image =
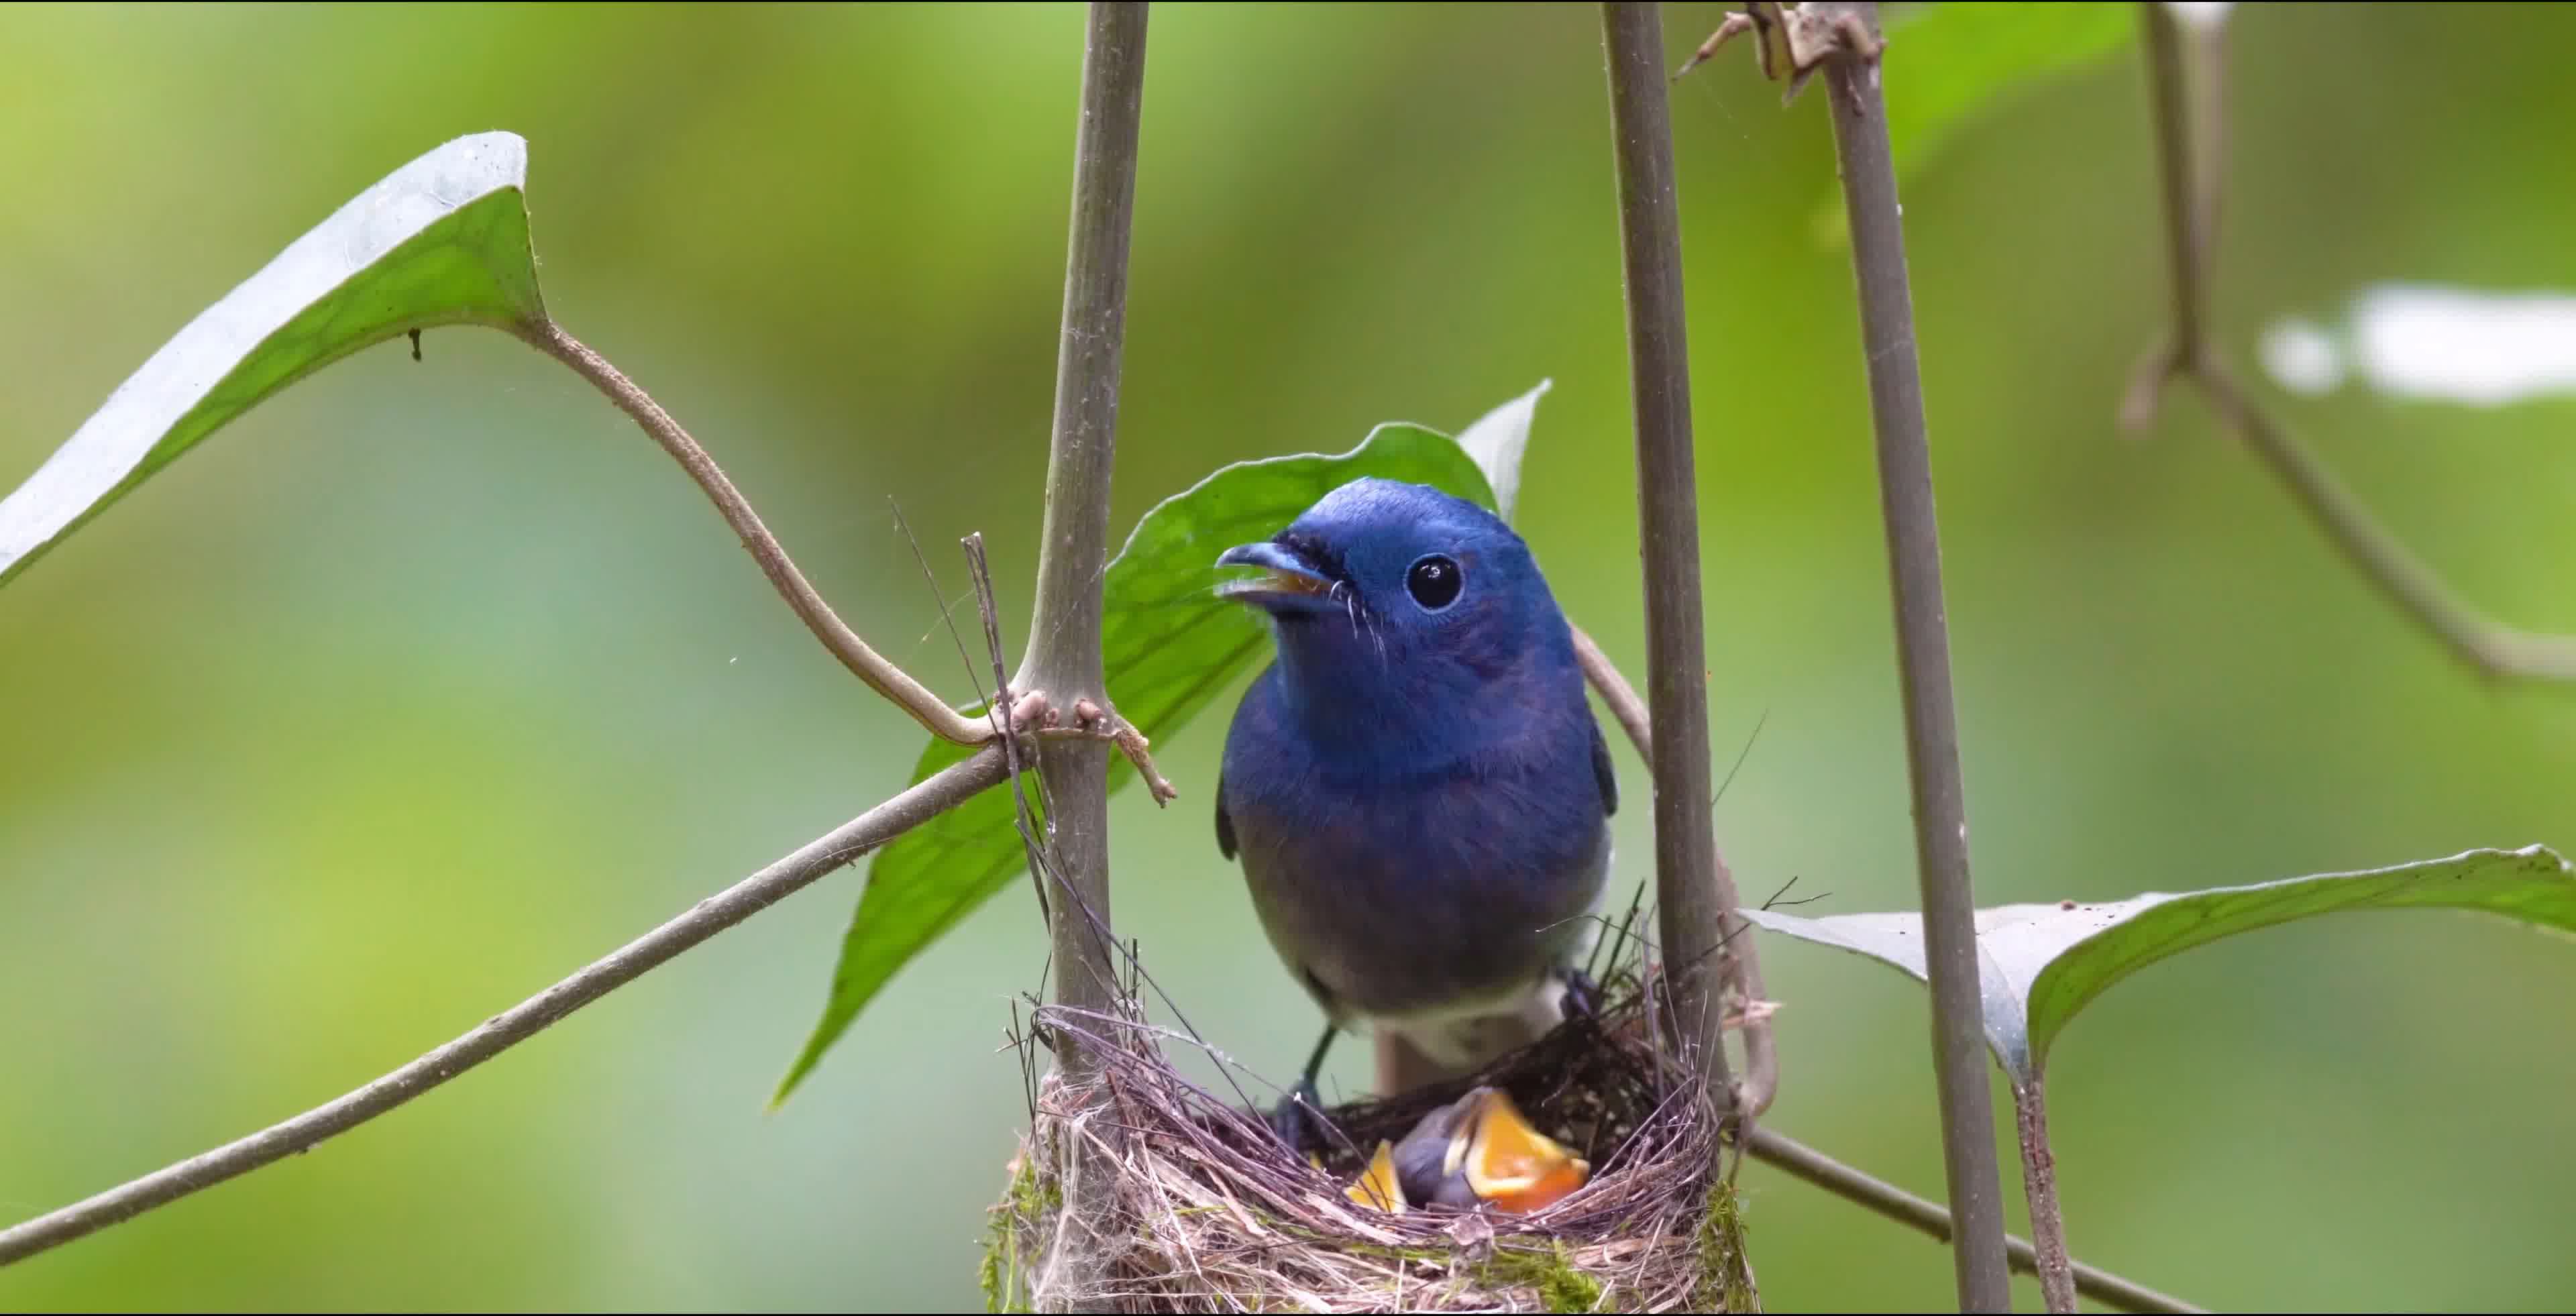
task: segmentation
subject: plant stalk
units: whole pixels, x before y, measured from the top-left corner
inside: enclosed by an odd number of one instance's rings
[[[1102,582],[1108,551],[1110,501],[1147,18],[1143,3],[1096,3],[1090,6],[1083,71],[1064,304],[1037,587],[1028,648],[1014,683],[1014,693],[1043,692],[1058,710],[1070,710],[1083,699],[1108,708],[1102,654]],[[1110,918],[1105,777],[1111,746],[1091,739],[1042,740],[1038,756],[1049,803],[1046,824],[1067,896],[1052,906],[1055,1000],[1070,1008],[1107,1014],[1115,1009],[1118,985],[1106,938]],[[1082,1059],[1069,1053],[1058,1059],[1080,1071]]]
[[[1605,3],[1602,8],[1615,148],[1635,427],[1645,600],[1660,950],[1681,1053],[1719,1110],[1733,1105],[1716,988],[1732,902],[1721,896],[1712,818],[1700,559],[1678,215],[1659,6],[1651,3]]]
[[[2491,616],[2463,595],[2404,543],[2297,435],[2256,401],[2213,346],[2207,303],[2220,197],[2218,160],[2223,152],[2221,32],[2187,30],[2168,4],[2146,3],[2141,13],[2161,187],[2173,323],[2169,342],[2142,361],[2122,408],[2124,424],[2139,428],[2154,419],[2164,386],[2178,378],[2197,385],[2222,423],[2262,462],[2355,570],[2402,614],[2413,619],[2459,659],[2489,678],[2576,684],[2576,636],[2526,630]]]
[[[1953,1238],[1952,1217],[1943,1207],[1837,1160],[1767,1126],[1753,1130],[1747,1142],[1747,1154],[1810,1184],[1943,1242]],[[2198,1313],[2205,1309],[2079,1261],[2072,1261],[2071,1266],[2076,1291],[2118,1311],[2146,1313]],[[2037,1275],[2037,1253],[2032,1243],[2007,1234],[2006,1246],[2014,1270]]]
[[[2043,1075],[2034,1075],[2025,1083],[2015,1083],[2013,1090],[2022,1166],[2030,1215],[2037,1274],[2041,1282],[2046,1309],[2052,1313],[2070,1313],[2076,1311],[2076,1292],[2059,1202],[2054,1161],[2047,1128]]]
[[[1939,1095],[1959,1303],[1963,1311],[2010,1310],[1998,1161],[1987,1080],[1966,814],[1950,668],[1930,460],[1896,183],[1877,58],[1844,53],[1827,59],[1824,72],[1843,185],[1871,401],[1893,597],[1932,1011],[1933,1056]],[[1876,29],[1876,4],[1848,6],[1857,21]]]
[[[1145,3],[1094,3],[1088,7],[1064,300],[1035,604],[1028,648],[1014,684],[1016,693],[1042,692],[1058,710],[1109,709],[1102,655],[1103,599],[1148,12]],[[1038,753],[1049,864],[1059,885],[1049,903],[1054,1002],[1063,1008],[1115,1018],[1122,998],[1113,958],[1107,808],[1108,744],[1092,740],[1042,740]],[[1113,1167],[1088,1139],[1077,1139],[1065,1175],[1064,1207],[1037,1291],[1045,1307],[1097,1290],[1096,1277],[1111,1244],[1094,1233],[1105,1212]],[[1057,1032],[1057,1076],[1079,1100],[1097,1096],[1097,1059],[1079,1039]]]

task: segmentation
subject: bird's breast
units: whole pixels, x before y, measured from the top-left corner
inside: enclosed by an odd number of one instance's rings
[[[1465,761],[1438,772],[1388,773],[1274,752],[1259,766],[1227,756],[1226,801],[1255,907],[1276,949],[1345,1015],[1396,1018],[1507,997],[1558,963],[1579,939],[1606,876],[1608,842],[1605,813],[1589,767],[1588,742],[1567,753]]]

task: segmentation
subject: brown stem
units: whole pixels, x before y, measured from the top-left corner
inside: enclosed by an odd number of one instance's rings
[[[968,745],[985,743],[994,733],[986,723],[963,716],[875,650],[841,620],[809,582],[720,467],[660,405],[601,356],[554,323],[518,326],[517,335],[590,381],[670,454],[714,503],[776,589],[816,637],[853,673],[941,739]]]
[[[1046,692],[1060,709],[1109,710],[1102,658],[1103,598],[1148,13],[1145,3],[1093,3],[1089,10],[1081,87],[1065,290],[1036,596],[1029,646],[1013,688]],[[1055,1004],[1062,1009],[1105,1016],[1117,1013],[1123,998],[1112,953],[1107,804],[1108,744],[1097,740],[1042,740],[1037,758],[1046,804],[1047,859],[1061,887],[1050,916]],[[1078,1140],[1066,1165],[1064,1205],[1038,1290],[1042,1306],[1054,1306],[1062,1295],[1090,1293],[1113,1242],[1095,1234],[1109,1219],[1112,1166],[1092,1140]],[[1097,1098],[1097,1058],[1082,1040],[1058,1033],[1058,1074],[1078,1101]]]
[[[1045,496],[1037,592],[1028,649],[1012,688],[1044,692],[1059,711],[1085,700],[1107,707],[1102,651],[1103,608],[1101,582],[1107,558],[1108,524],[1147,15],[1143,3],[1094,3],[1086,41],[1056,402]],[[1106,774],[1109,745],[1095,740],[1042,741],[1038,759],[1050,802],[1046,819],[1064,881],[1105,927],[1111,919],[1107,870]],[[1089,921],[1059,901],[1055,913],[1054,972],[1058,1005],[1104,1014],[1116,1004],[1115,968]]]
[[[1739,897],[1721,852],[1714,852],[1721,898],[1730,910],[1725,934],[1733,982],[1746,1012],[1741,1028],[1747,1072],[1734,1088],[1734,1107],[1749,1119],[1763,1114],[1777,1095],[1778,1061],[1771,1025],[1755,1011],[1758,1003],[1768,1000],[1755,937],[1743,934],[1748,926],[1734,911]],[[1573,637],[1579,661],[1591,686],[1600,694],[1642,758],[1653,763],[1651,724],[1645,703],[1594,640],[1579,627],[1573,627]]]
[[[1651,738],[1660,947],[1681,1053],[1721,1109],[1733,1101],[1711,959],[1723,944],[1734,901],[1722,894],[1712,823],[1695,470],[1691,435],[1679,225],[1659,7],[1651,3],[1604,3],[1603,10],[1620,211],[1640,504],[1650,707],[1656,732]]]
[[[1752,1131],[1746,1149],[1751,1156],[1810,1184],[1943,1242],[1952,1238],[1952,1217],[1942,1206],[1853,1168],[1766,1126]],[[2118,1310],[2147,1313],[2198,1313],[2204,1309],[2076,1260],[2070,1265],[2077,1292]],[[2038,1274],[2037,1251],[2029,1241],[2007,1235],[2006,1246],[2012,1268],[2026,1274]]]
[[[1969,1312],[2010,1310],[1998,1163],[1987,1075],[1965,805],[1951,677],[1931,469],[1899,206],[1877,57],[1876,4],[1844,5],[1838,21],[1850,35],[1842,52],[1826,59],[1823,67],[1843,186],[1876,442],[1902,687],[1946,1175],[1952,1214],[1959,1223],[1954,1258],[1960,1306]]]
[[[2491,678],[2576,683],[2576,636],[2532,632],[2498,621],[2467,600],[2380,522],[2368,507],[2290,430],[2256,403],[2211,345],[2205,299],[2219,198],[2214,162],[2223,139],[2223,125],[2211,121],[2218,109],[2217,33],[2189,33],[2164,3],[2142,5],[2174,317],[2169,343],[2141,364],[2122,410],[2133,427],[2153,419],[2157,394],[2170,378],[2194,381],[2226,427],[2271,471],[2345,559],[2399,611],[2415,620],[2460,659]],[[2195,125],[2193,82],[2205,85]]]
[[[2036,1251],[2036,1272],[2042,1284],[2044,1302],[2049,1313],[2074,1313],[2076,1294],[2060,1206],[2054,1160],[2047,1129],[2043,1076],[2035,1075],[2025,1083],[2016,1083],[2013,1089],[2022,1165]]]
[[[999,747],[988,747],[823,836],[454,1040],[353,1092],[268,1128],[0,1233],[0,1266],[16,1262],[315,1146],[325,1140],[374,1119],[505,1051],[593,1001],[1003,779],[1005,758]]]

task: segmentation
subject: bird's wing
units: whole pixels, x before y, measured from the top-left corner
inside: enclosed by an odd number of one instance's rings
[[[1618,790],[1614,765],[1597,720],[1586,718],[1591,734],[1591,755],[1593,768],[1603,801],[1605,815],[1615,815],[1618,802]],[[1220,833],[1223,837],[1230,829],[1223,817],[1220,803]]]
[[[1233,859],[1237,852],[1237,841],[1232,822],[1225,808],[1225,784],[1221,770],[1216,783],[1214,819],[1218,847],[1223,857]],[[1596,747],[1599,742],[1596,728]]]

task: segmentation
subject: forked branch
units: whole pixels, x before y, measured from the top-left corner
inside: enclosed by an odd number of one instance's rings
[[[2142,359],[2122,407],[2123,422],[2134,429],[2153,423],[2163,389],[2177,378],[2196,384],[2220,420],[2273,474],[2352,566],[2404,614],[2413,618],[2462,660],[2491,678],[2576,683],[2576,637],[2527,631],[2496,619],[2463,597],[2384,525],[2350,488],[2292,432],[2259,404],[2222,359],[2211,338],[2207,301],[2220,196],[2215,160],[2224,143],[2219,108],[2221,27],[2186,24],[2167,3],[2141,4],[2170,272],[2172,322],[2166,340]]]

